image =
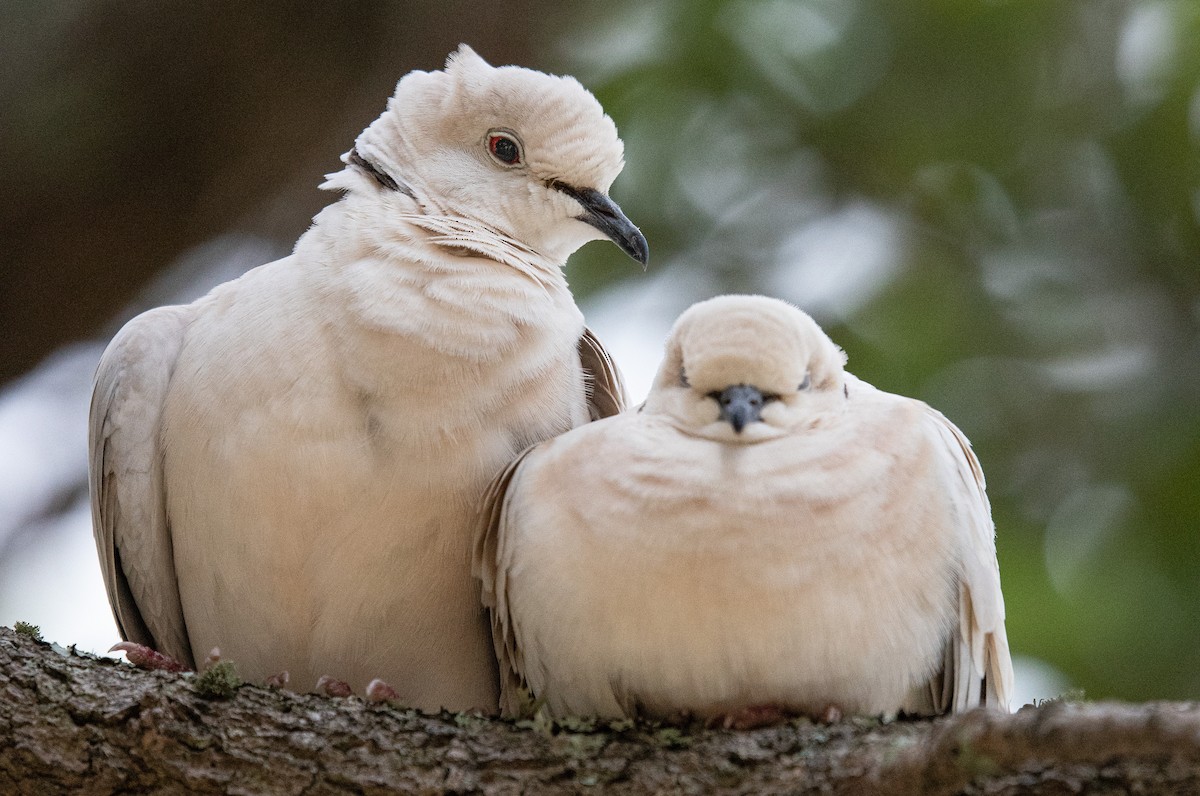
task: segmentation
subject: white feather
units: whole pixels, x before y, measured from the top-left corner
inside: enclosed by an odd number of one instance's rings
[[[818,715],[831,704],[851,714],[961,711],[981,703],[1007,711],[1012,680],[991,522],[978,464],[960,432],[920,401],[884,393],[842,371],[843,354],[806,315],[782,302],[760,297],[725,297],[701,303],[681,316],[668,339],[666,358],[643,410],[598,421],[531,448],[492,484],[475,548],[475,565],[492,618],[506,712],[519,713],[523,687],[556,715],[581,714],[715,717],[766,704]],[[722,419],[712,393],[745,383],[777,396],[740,434]]]
[[[622,167],[620,139],[594,98],[574,81],[511,67],[494,69],[464,46],[441,73],[415,73],[401,81],[386,113],[361,136],[344,169],[325,184],[347,194],[320,214],[289,257],[253,270],[186,307],[155,310],[132,321],[111,344],[100,367],[92,413],[92,488],[97,540],[113,607],[125,636],[192,662],[215,645],[252,682],[287,669],[296,687],[310,688],[321,674],[343,679],[359,690],[375,677],[388,681],[408,704],[428,709],[496,708],[497,684],[487,624],[470,571],[470,531],[483,487],[521,448],[586,422],[597,411],[589,395],[620,404],[619,380],[589,335],[560,270],[567,256],[599,232],[580,220],[581,204],[549,183],[566,175],[572,185],[604,191]],[[522,135],[528,162],[512,169],[489,155],[487,132],[500,123]]]

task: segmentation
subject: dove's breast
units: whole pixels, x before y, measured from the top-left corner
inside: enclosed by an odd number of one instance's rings
[[[308,690],[322,673],[346,680],[359,692],[372,677],[390,681],[406,703],[425,708],[495,707],[494,659],[469,562],[471,524],[477,501],[489,479],[525,445],[566,430],[588,418],[576,345],[583,322],[569,295],[532,291],[532,300],[515,280],[462,273],[441,275],[369,262],[350,265],[347,280],[334,280],[318,269],[264,267],[217,291],[200,307],[179,360],[165,415],[167,496],[185,616],[195,650],[217,646],[252,681],[287,668],[295,687]],[[497,318],[495,306],[506,294],[525,309]],[[273,291],[271,301],[256,301],[260,291]]]
[[[665,716],[684,708],[717,714],[732,707],[768,703],[818,712],[832,702],[848,712],[879,713],[898,709],[910,688],[928,677],[939,660],[953,615],[956,556],[951,510],[937,488],[933,452],[906,405],[871,422],[849,420],[831,427],[748,445],[724,444],[688,436],[653,416],[628,416],[592,424],[571,435],[572,445],[551,442],[522,469],[519,500],[509,505],[508,599],[530,686],[559,714],[620,714],[636,709]],[[581,485],[554,500],[564,481]]]

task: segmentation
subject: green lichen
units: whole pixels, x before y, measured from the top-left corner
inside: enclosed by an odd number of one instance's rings
[[[1084,689],[1072,689],[1054,697],[1043,699],[1039,699],[1035,698],[1031,704],[1036,708],[1043,708],[1055,705],[1076,704],[1086,701],[1086,695]]]
[[[454,714],[454,721],[457,726],[469,731],[477,731],[486,727],[491,723],[489,718],[478,713],[470,712],[459,712]]]
[[[556,723],[550,716],[548,711],[542,706],[526,718],[516,721],[514,726],[518,728],[532,730],[548,737],[554,735],[556,728]]]
[[[539,703],[536,711],[513,723],[516,728],[531,730],[549,738],[554,738],[567,753],[576,758],[594,757],[617,735],[632,733],[647,743],[669,749],[683,749],[691,746],[695,740],[694,732],[703,729],[703,724],[696,722],[683,726],[626,718],[607,720],[589,716],[569,716],[553,718],[544,703]]]
[[[23,635],[36,641],[42,641],[40,627],[31,623],[20,621],[16,621],[13,628],[16,633]]]
[[[567,716],[557,720],[557,725],[564,730],[575,733],[590,733],[595,731],[597,726],[597,720],[591,717]]]
[[[233,696],[243,682],[236,672],[234,665],[231,661],[220,661],[215,663],[204,672],[196,677],[194,683],[195,690],[202,696],[212,699],[227,699]]]
[[[606,736],[601,734],[572,733],[566,732],[559,736],[560,742],[570,756],[577,758],[589,758],[597,756],[606,745],[608,740]]]
[[[650,737],[654,744],[667,748],[674,749],[685,748],[693,743],[693,738],[678,728],[674,727],[664,727],[654,732]]]

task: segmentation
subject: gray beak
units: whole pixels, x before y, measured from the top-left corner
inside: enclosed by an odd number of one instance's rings
[[[718,402],[720,409],[720,419],[729,422],[736,432],[740,434],[748,423],[761,421],[761,412],[764,402],[763,392],[752,386],[740,384],[727,387],[723,392],[709,394]]]
[[[648,260],[648,243],[638,228],[627,218],[618,205],[605,194],[590,188],[576,188],[567,184],[555,181],[550,186],[578,200],[585,211],[577,218],[601,231],[631,257],[645,267]]]

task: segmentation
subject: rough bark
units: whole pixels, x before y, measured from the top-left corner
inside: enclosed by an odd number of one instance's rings
[[[0,794],[171,792],[248,794],[413,793],[656,793],[875,793],[884,794],[1147,793],[1200,794],[1200,704],[1057,703],[1001,716],[980,711],[931,721],[848,721],[827,727],[804,720],[752,731],[687,731],[643,725],[590,728],[585,721],[552,726],[513,723],[461,714],[430,715],[355,698],[335,699],[245,685],[223,700],[199,694],[196,676],[139,671],[125,663],[79,655],[0,627]]]

